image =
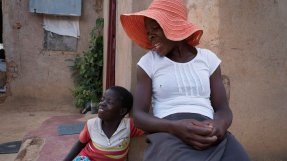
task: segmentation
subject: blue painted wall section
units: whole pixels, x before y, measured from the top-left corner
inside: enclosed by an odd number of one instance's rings
[[[56,15],[71,16],[81,16],[81,8],[82,0],[30,0],[29,3],[29,11],[35,13],[40,13]]]

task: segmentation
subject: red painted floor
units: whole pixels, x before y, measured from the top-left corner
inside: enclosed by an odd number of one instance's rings
[[[69,151],[78,138],[79,134],[69,135],[64,135],[60,136],[57,130],[59,125],[63,124],[67,124],[78,123],[83,122],[80,119],[84,116],[80,114],[79,115],[61,116],[54,116],[50,118],[43,122],[41,126],[37,129],[28,133],[25,137],[25,139],[30,138],[36,137],[44,139],[44,144],[39,154],[39,156],[38,161],[61,161]]]

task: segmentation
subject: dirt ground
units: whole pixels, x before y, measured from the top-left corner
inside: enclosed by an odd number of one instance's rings
[[[22,105],[4,104],[0,104],[0,119],[1,117],[0,126],[0,143],[4,143],[12,141],[21,140],[28,132],[38,128],[44,121],[53,116],[62,116],[74,114],[79,114],[79,109],[77,109],[71,105],[63,105],[55,107],[47,106],[43,105],[39,106],[33,105]],[[0,154],[0,161],[14,161],[18,153],[12,154]]]
[[[50,141],[45,142],[41,137],[33,139],[26,139],[28,133],[35,131],[35,130],[39,132],[38,128],[42,130],[43,124],[45,128],[47,124],[51,123],[51,118],[59,117],[64,118],[76,115],[80,115],[79,121],[85,121],[91,118],[97,116],[89,112],[84,115],[80,114],[79,109],[75,108],[73,105],[69,105],[53,107],[43,105],[39,106],[24,105],[14,105],[0,104],[0,116],[1,120],[0,127],[0,143],[4,143],[12,141],[21,140],[26,140],[22,144],[21,148],[18,153],[10,154],[0,154],[0,161],[38,161],[55,160],[51,159],[45,159],[52,157],[43,156],[41,152],[38,151],[45,149],[43,146],[53,146],[49,149],[54,148],[54,146],[48,143]],[[143,150],[145,143],[145,137],[135,138],[131,143],[131,146],[128,158],[132,161],[141,160],[143,154]],[[47,155],[57,155],[62,154],[63,150],[68,151],[66,142],[70,143],[68,139],[73,140],[70,136],[63,138],[64,142],[60,142],[61,146],[56,148],[56,152],[47,151],[48,147],[44,153]],[[22,156],[23,150],[26,153],[24,158]],[[52,138],[56,138],[53,135]],[[41,135],[43,136],[43,131]]]

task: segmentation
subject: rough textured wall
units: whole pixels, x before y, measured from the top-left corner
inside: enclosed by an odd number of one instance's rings
[[[144,8],[148,7],[151,1],[149,0],[142,1],[124,0],[121,0],[117,1],[117,16],[118,24],[116,28],[117,31],[116,36],[116,72],[115,77],[116,81],[116,85],[120,85],[125,87],[131,91],[132,93],[134,90],[136,79],[136,64],[140,58],[145,52],[146,51],[142,49],[136,45],[132,44],[132,43],[129,38],[124,31],[120,23],[120,15],[125,13],[136,12],[141,10]]]
[[[103,34],[103,38],[104,44],[103,42],[104,47],[103,52],[103,60],[104,58],[103,62],[107,62],[107,51],[108,45],[107,47],[108,43],[107,44],[108,40],[108,30],[109,30],[107,26],[108,26],[108,21],[107,21],[109,17],[109,1],[103,1],[103,11],[104,25]],[[106,88],[106,80],[105,82],[107,75],[107,68],[106,70],[107,66],[107,63],[102,64],[104,65],[103,70],[103,92]]]
[[[286,56],[287,48],[286,44],[287,40],[287,23],[286,19],[287,15],[287,1],[273,0],[249,0],[233,1],[219,0],[219,53],[223,60],[223,65],[224,73],[230,77],[231,83],[231,107],[234,113],[234,122],[231,130],[240,138],[254,159],[258,161],[266,160],[287,160],[286,150],[287,152],[287,128],[286,124],[287,120],[286,114],[287,114],[286,102],[287,98],[287,54]]]
[[[132,77],[131,90],[134,91],[136,86],[136,79],[137,63],[141,57],[142,56],[147,52],[146,50],[141,48],[137,45],[134,44],[132,47]],[[133,6],[133,12],[141,11],[142,9],[146,9],[149,5],[151,2],[151,0],[146,0],[144,1],[139,1],[136,3],[138,4]]]
[[[63,105],[72,105],[73,98],[71,91],[73,84],[69,67],[73,63],[66,60],[73,59],[76,54],[82,54],[83,50],[88,49],[89,34],[95,23],[97,17],[102,15],[101,1],[84,0],[82,4],[82,15],[80,18],[80,31],[81,37],[78,39],[77,52],[47,51],[43,51],[44,31],[42,27],[43,21],[43,15],[28,12],[28,0],[17,0],[13,1],[7,0],[2,0],[3,6],[4,47],[6,51],[6,57],[8,64],[9,81],[8,92],[9,96],[5,103],[12,103],[17,104],[22,107],[33,105],[37,106],[46,105],[54,105],[58,106]]]
[[[134,2],[131,0],[119,0],[115,3],[117,3],[117,18],[118,22],[116,26],[116,47],[115,74],[115,84],[118,85],[125,87],[130,90],[132,67],[131,68],[132,57],[132,51],[131,53],[132,44],[130,40],[124,32],[122,27],[120,24],[120,14],[128,12],[131,12],[132,8]]]
[[[271,0],[252,0],[231,1],[223,0],[218,0],[214,1],[186,1],[190,10],[189,15],[189,19],[197,24],[204,29],[204,33],[200,47],[205,47],[213,50],[222,60],[222,73],[230,79],[230,106],[234,114],[234,118],[231,130],[246,148],[252,158],[257,161],[268,160],[287,160],[286,152],[287,146],[286,136],[287,136],[286,118],[287,110],[286,106],[287,92],[286,82],[287,78],[287,57],[286,53],[287,49],[286,45],[287,37],[287,20],[286,22],[287,11],[283,8],[287,5],[287,1]]]

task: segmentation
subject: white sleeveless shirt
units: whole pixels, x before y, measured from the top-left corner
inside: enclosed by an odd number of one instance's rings
[[[166,57],[161,57],[155,51],[150,51],[143,56],[137,64],[141,67],[152,80],[152,104],[153,114],[157,117],[162,118],[171,114],[178,113],[198,113],[213,119],[214,110],[211,105],[210,98],[210,81],[209,79],[212,74],[217,68],[222,61],[211,51],[206,49],[196,48],[198,52],[196,56],[190,61],[185,63],[181,63],[175,62]]]

